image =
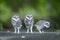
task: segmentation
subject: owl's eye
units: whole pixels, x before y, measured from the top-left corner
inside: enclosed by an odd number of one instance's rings
[[[45,25],[48,25],[48,23],[45,23]]]
[[[27,17],[29,17],[28,15]]]
[[[17,17],[13,17],[16,18],[17,20]]]
[[[14,18],[16,18],[15,16]]]
[[[45,23],[45,25],[49,26],[49,23]]]
[[[30,17],[32,17],[31,15]]]

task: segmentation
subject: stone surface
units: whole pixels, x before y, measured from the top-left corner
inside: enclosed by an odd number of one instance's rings
[[[0,40],[60,40],[60,32],[47,32],[43,33],[35,32],[31,34],[32,33],[21,32],[20,34],[16,34],[12,32],[9,33],[5,32],[0,32]]]

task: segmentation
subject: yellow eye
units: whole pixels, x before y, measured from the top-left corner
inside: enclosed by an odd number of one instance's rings
[[[48,23],[45,23],[45,25],[48,25]]]

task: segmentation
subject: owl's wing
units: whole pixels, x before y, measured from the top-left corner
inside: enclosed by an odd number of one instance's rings
[[[43,24],[44,26],[44,21],[39,21],[35,24],[35,28],[36,26],[39,30],[40,29],[44,28]]]
[[[11,22],[14,27],[16,25],[16,21],[12,19]]]
[[[21,20],[18,20],[16,23],[17,28],[18,27],[22,26],[22,24]]]

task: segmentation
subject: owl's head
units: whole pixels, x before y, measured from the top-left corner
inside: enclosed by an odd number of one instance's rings
[[[46,21],[44,24],[45,27],[48,28],[50,27],[50,22]]]
[[[27,16],[26,14],[26,18],[30,20],[33,18],[32,14],[28,14]]]
[[[13,15],[12,18],[12,20],[16,20],[15,21],[19,20],[19,16],[15,15]]]

